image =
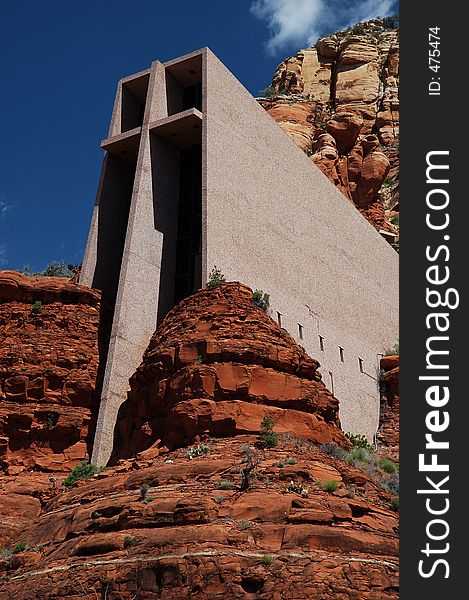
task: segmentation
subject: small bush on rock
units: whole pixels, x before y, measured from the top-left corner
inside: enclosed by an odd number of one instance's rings
[[[38,314],[42,312],[42,302],[40,301],[35,301],[32,306],[31,312],[35,314]]]
[[[219,287],[226,281],[225,277],[221,271],[215,266],[214,267],[209,276],[208,283],[207,281],[206,287],[210,289],[213,289]]]
[[[356,448],[363,448],[369,451],[369,452],[373,452],[373,447],[369,444],[367,439],[365,435],[359,434],[354,434],[347,432],[345,436],[352,444]]]
[[[73,468],[71,472],[63,482],[63,486],[68,488],[73,486],[79,480],[86,480],[90,478],[94,475],[102,471],[106,467],[97,467],[96,465],[90,464],[84,459],[80,464]]]
[[[266,555],[264,555],[261,560],[261,563],[266,566],[270,566],[272,563],[273,562],[274,558],[272,555],[268,554]]]
[[[211,448],[209,445],[203,444],[199,444],[189,449],[186,452],[189,459],[191,460],[196,457],[208,454],[211,452]]]
[[[395,463],[389,459],[385,458],[383,458],[379,461],[379,465],[382,470],[389,474],[393,474],[396,473],[397,468]]]
[[[262,310],[267,311],[270,305],[270,294],[265,293],[261,290],[255,290],[252,297],[254,305]]]
[[[323,491],[331,493],[335,491],[339,488],[339,484],[337,481],[333,480],[329,480],[321,483],[321,488]]]
[[[135,545],[135,539],[131,536],[128,535],[124,537],[124,548],[129,548]]]
[[[140,495],[141,499],[143,499],[145,498],[150,487],[150,485],[146,483],[143,483],[140,487]]]
[[[269,417],[264,417],[261,424],[261,428],[256,442],[256,445],[261,448],[272,448],[278,445],[278,434],[273,431],[274,424],[273,420]]]
[[[219,482],[217,486],[217,489],[222,490],[230,490],[233,486],[232,482],[226,481],[221,481],[223,482]]]
[[[12,548],[12,553],[15,554],[21,553],[25,551],[29,548],[28,543],[25,541],[18,541]]]
[[[339,460],[346,461],[348,453],[338,445],[334,443],[330,443],[328,444],[322,444],[320,447],[321,450],[327,453],[333,457]]]

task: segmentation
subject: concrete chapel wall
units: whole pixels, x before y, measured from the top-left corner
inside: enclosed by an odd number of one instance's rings
[[[379,399],[377,376],[378,356],[398,338],[398,255],[349,202],[291,140],[208,48],[164,64],[154,62],[151,69],[120,80],[108,138],[101,146],[107,151],[80,282],[105,290],[115,306],[92,461],[105,465],[111,452],[116,414],[128,391],[128,379],[136,369],[157,323],[172,305],[174,290],[178,187],[178,149],[198,141],[202,127],[202,282],[206,281],[214,264],[223,271],[228,280],[237,280],[271,294],[271,317],[281,316],[281,323],[320,363],[325,382],[339,400],[343,429],[373,437],[378,425]],[[110,176],[109,163],[130,156],[135,161],[135,178],[126,203],[121,198],[119,175]],[[201,68],[203,95],[202,114],[194,108],[180,112],[183,86],[190,85]],[[142,125],[124,132],[126,123],[135,124],[137,115],[132,101],[130,119],[122,119],[124,85],[139,99],[147,93]],[[114,201],[119,210],[114,214],[108,210]]]

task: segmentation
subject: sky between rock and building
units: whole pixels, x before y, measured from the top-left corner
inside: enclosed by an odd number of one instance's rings
[[[135,0],[129,3],[122,0],[2,0],[0,23],[0,60],[2,81],[0,99],[2,143],[0,147],[0,269],[22,269],[26,265],[38,272],[53,260],[77,264],[83,257],[103,154],[98,145],[106,136],[117,82],[122,77],[148,68],[153,60],[166,61],[207,45],[255,97],[269,85],[277,63],[298,50],[313,44],[321,36],[373,17],[397,14],[399,5],[393,0],[190,0],[167,1]]]

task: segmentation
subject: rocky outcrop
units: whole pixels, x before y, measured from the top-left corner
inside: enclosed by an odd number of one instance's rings
[[[158,328],[144,356],[142,364],[130,381],[131,391],[119,414],[116,432],[115,458],[128,457],[149,447],[158,439],[171,448],[191,443],[199,435],[224,437],[257,432],[264,416],[272,417],[278,432],[288,432],[317,443],[347,444],[339,428],[338,402],[326,388],[318,371],[319,363],[308,356],[303,348],[262,310],[254,306],[250,289],[238,283],[227,283],[215,289],[201,289],[172,309]]]
[[[290,435],[281,437],[279,445],[269,450],[256,450],[253,435],[209,441],[209,453],[191,460],[185,449],[154,452],[152,457],[142,455],[130,461],[123,461],[70,490],[52,489],[43,494],[43,506],[36,518],[32,517],[14,541],[24,541],[30,548],[22,552],[5,551],[0,563],[0,593],[1,597],[25,600],[33,597],[56,598],[106,597],[110,600],[138,598],[207,600],[213,597],[300,600],[314,597],[335,600],[339,597],[369,600],[397,598],[397,518],[389,503],[389,495],[373,483],[365,473],[347,463],[336,460],[312,444]],[[248,490],[240,491],[240,472],[248,455],[252,456],[256,465]],[[325,481],[336,481],[335,485],[325,492]]]
[[[268,98],[259,98],[261,104],[295,142],[344,194],[391,243],[395,244],[398,237],[398,161],[399,117],[398,91],[399,81],[399,33],[391,20],[374,19],[321,39],[313,47],[301,51],[281,63],[274,74]]]
[[[28,277],[12,271],[0,271],[0,465],[4,473],[14,475],[24,470],[32,470],[48,472],[65,472],[87,457],[87,433],[96,399],[94,393],[98,363],[98,337],[100,296],[97,291],[71,283],[64,277]]]
[[[380,423],[377,435],[378,446],[379,452],[387,456],[396,462],[399,462],[399,407],[400,403],[399,390],[399,355],[392,355],[381,358],[381,377],[382,381],[381,386],[381,398]]]
[[[41,296],[34,280],[3,272],[0,282],[7,280],[18,287],[33,288],[33,295],[0,304],[4,334],[14,361],[2,360],[2,408],[15,415],[21,408],[32,417],[26,445],[23,434],[8,438],[0,482],[0,597],[22,600],[33,598],[106,598],[113,600],[141,598],[209,600],[213,597],[299,600],[313,597],[373,600],[398,598],[398,521],[390,493],[376,475],[334,457],[350,444],[339,429],[338,402],[325,388],[318,371],[319,364],[252,301],[252,290],[238,283],[227,283],[218,288],[200,290],[171,310],[154,335],[140,367],[131,380],[131,392],[119,415],[114,465],[71,487],[65,485],[65,472],[87,454],[69,457],[66,452],[84,442],[93,398],[89,389],[96,374],[99,295],[85,288],[70,289],[66,280],[42,281],[51,296]],[[272,448],[258,447],[257,436],[263,417],[271,417],[279,443]],[[50,427],[38,422],[38,407],[60,413],[57,422]],[[81,413],[80,442],[74,440],[78,431],[66,420],[69,408]],[[27,376],[20,399],[6,382],[12,377]],[[75,295],[76,303],[57,302],[63,287]],[[45,387],[39,395],[33,382],[41,376]],[[62,346],[58,356],[50,354],[59,339]],[[51,385],[52,373],[61,378],[60,385]],[[29,353],[34,326],[34,361]]]

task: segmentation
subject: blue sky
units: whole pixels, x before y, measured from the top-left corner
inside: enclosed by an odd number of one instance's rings
[[[0,147],[0,268],[20,269],[27,264],[34,270],[39,270],[54,259],[78,264],[82,260],[102,159],[99,142],[106,137],[117,80],[121,77],[146,68],[156,59],[165,61],[204,46],[209,46],[253,95],[268,86],[276,66],[283,58],[312,43],[320,36],[373,16],[395,14],[397,3],[391,0],[183,0],[169,2],[134,0],[130,3],[119,0],[42,0],[2,0],[0,24],[0,62],[2,82],[0,105],[2,140]]]

